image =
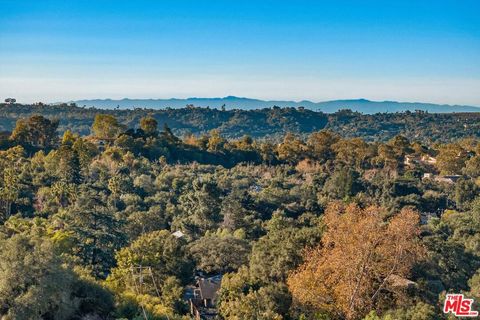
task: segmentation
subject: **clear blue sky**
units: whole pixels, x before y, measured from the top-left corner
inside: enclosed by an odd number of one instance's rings
[[[109,1],[44,1],[0,0],[0,99],[10,95],[24,102],[39,101],[51,102],[85,98],[161,98],[198,96],[207,97],[233,95],[269,99],[309,99],[315,101],[361,97],[376,100],[418,101],[480,105],[480,0],[434,1],[241,1],[123,0]]]

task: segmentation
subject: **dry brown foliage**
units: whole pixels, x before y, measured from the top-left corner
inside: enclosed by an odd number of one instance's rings
[[[385,215],[382,208],[373,206],[363,209],[353,204],[347,206],[336,203],[329,206],[323,219],[327,229],[323,237],[321,246],[306,253],[304,264],[289,276],[288,285],[297,304],[303,308],[316,311],[326,311],[342,318],[353,319],[361,318],[370,310],[385,307],[385,303],[393,305],[402,299],[405,292],[392,285],[392,279],[405,279],[409,277],[413,264],[423,256],[423,249],[419,242],[419,214],[409,209],[403,210],[388,221],[384,219]]]

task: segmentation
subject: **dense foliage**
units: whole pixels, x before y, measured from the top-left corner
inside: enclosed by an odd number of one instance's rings
[[[382,142],[364,140],[340,128],[351,128],[358,117],[360,127],[381,117],[392,126],[403,117],[404,126],[419,126],[414,119],[436,119],[430,126],[457,126],[457,115],[404,114],[364,116],[346,112],[328,116],[310,111],[291,109],[266,109],[252,112],[211,110],[207,109],[114,111],[96,115],[97,110],[72,107],[30,106],[1,106],[5,127],[15,114],[26,115],[44,108],[50,116],[57,109],[60,122],[38,115],[18,120],[11,133],[5,135],[0,145],[0,316],[7,319],[190,319],[189,309],[184,296],[185,287],[193,283],[195,275],[223,275],[217,308],[221,319],[440,319],[443,300],[447,292],[462,293],[480,299],[480,144],[476,138],[454,140],[447,144],[422,142],[399,135]],[[241,130],[228,134],[232,117],[260,137],[272,133],[277,135],[294,125],[306,135],[285,132],[278,142],[241,135]],[[201,134],[178,136],[169,128],[174,118],[182,116]],[[369,136],[370,140],[383,140],[391,134],[380,131]],[[251,124],[253,114],[268,119]],[[419,139],[436,136],[419,132]],[[444,139],[453,140],[457,131]],[[261,129],[266,120],[272,125]],[[326,126],[336,130],[317,130]],[[209,117],[219,117],[217,124]],[[454,175],[453,181],[443,175]],[[408,137],[416,133],[406,130]]]
[[[121,125],[138,128],[142,117],[150,115],[160,124],[166,123],[176,135],[183,137],[190,134],[199,135],[216,129],[226,138],[239,138],[247,134],[255,138],[280,138],[287,132],[293,132],[304,136],[322,129],[328,129],[338,133],[345,137],[360,137],[369,141],[386,141],[397,135],[402,135],[412,140],[417,140],[425,143],[448,142],[471,136],[479,137],[480,113],[453,113],[437,114],[420,111],[414,112],[366,114],[344,110],[329,114],[302,108],[282,108],[276,107],[253,110],[223,110],[211,108],[200,108],[189,105],[184,108],[153,109],[137,108],[133,110],[106,110],[63,104],[53,106],[39,103],[33,105],[9,104],[0,104],[0,131],[12,131],[16,120],[36,115],[41,115],[53,119],[59,119],[59,132],[62,133],[68,129],[86,136],[99,128],[91,128],[96,114],[102,113],[115,116]]]

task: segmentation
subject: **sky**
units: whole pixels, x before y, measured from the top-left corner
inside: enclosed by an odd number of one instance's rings
[[[319,1],[179,0],[52,1],[46,0],[0,0],[0,99],[15,97],[20,102],[54,102],[98,98],[152,98],[221,97],[231,95],[254,98],[322,101],[336,99],[366,98],[372,100],[387,100],[475,105],[480,107],[480,0],[430,1],[369,1]]]

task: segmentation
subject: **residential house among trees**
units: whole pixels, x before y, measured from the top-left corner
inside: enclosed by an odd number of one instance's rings
[[[218,313],[216,307],[218,292],[221,286],[222,275],[218,275],[206,278],[199,277],[195,285],[186,289],[186,297],[190,304],[190,310],[192,315],[197,319],[214,319]]]

